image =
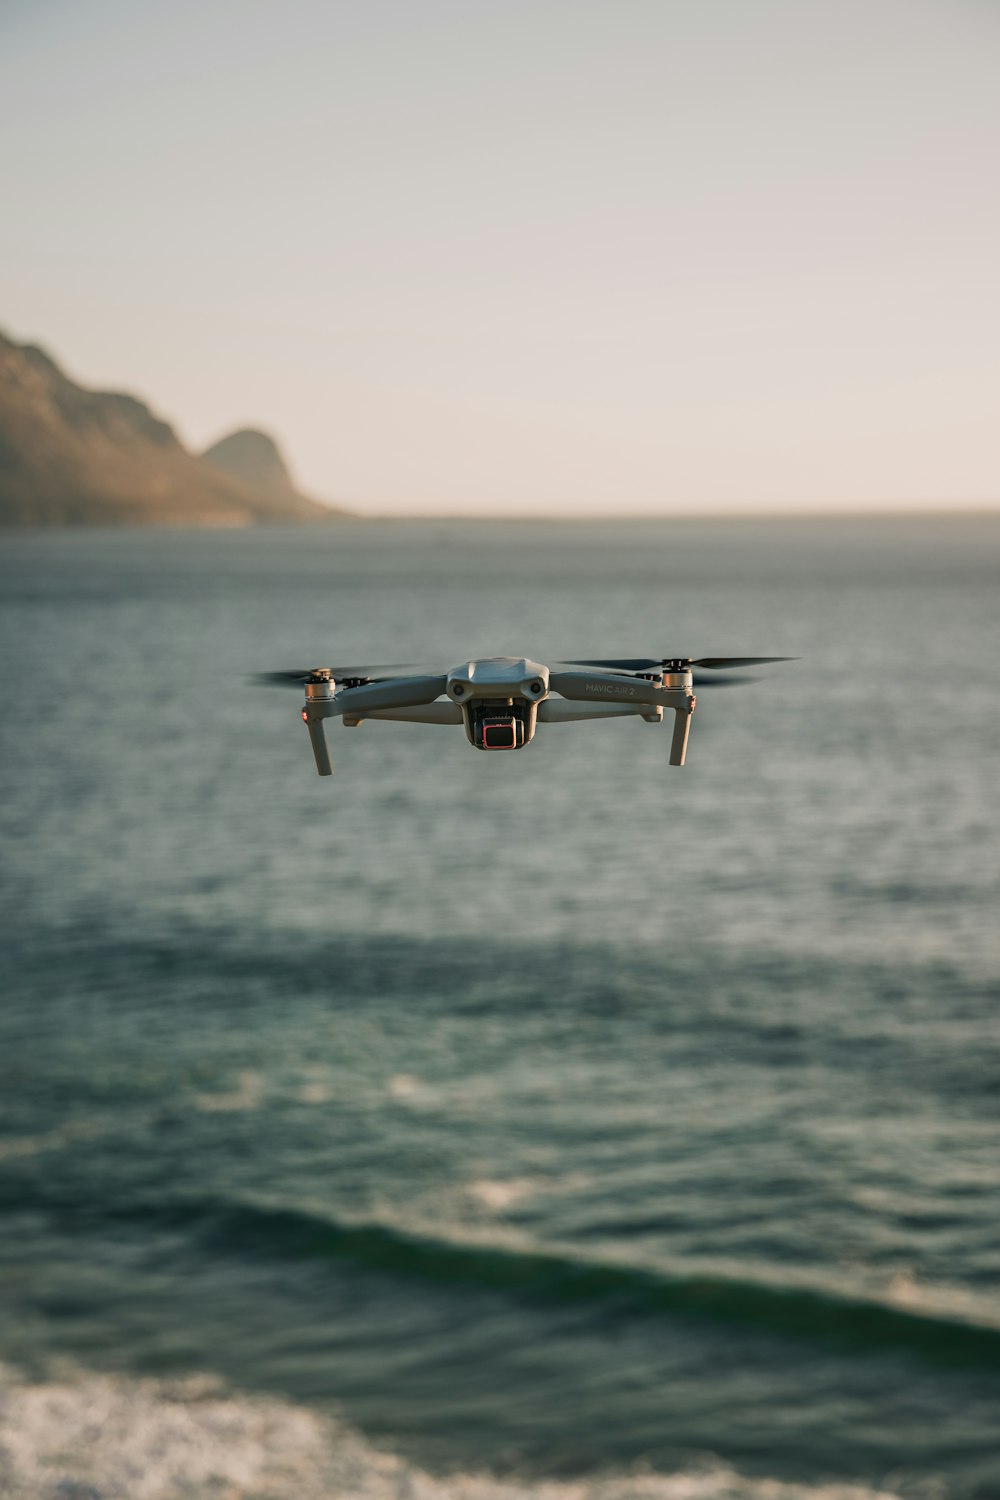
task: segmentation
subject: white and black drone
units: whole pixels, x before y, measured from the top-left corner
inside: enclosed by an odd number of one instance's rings
[[[729,657],[593,660],[560,664],[554,669],[525,658],[496,657],[465,662],[444,673],[426,675],[401,666],[334,666],[260,674],[258,682],[304,688],[305,702],[300,714],[307,727],[318,773],[326,777],[334,772],[323,728],[327,718],[340,718],[352,728],[370,719],[464,726],[468,741],[479,750],[493,751],[521,749],[533,739],[538,725],[637,716],[650,723],[662,722],[664,708],[674,711],[669,764],[684,765],[691,719],[697,703],[693,679],[698,675],[794,659],[786,657]],[[709,677],[698,685],[722,685],[729,678]]]

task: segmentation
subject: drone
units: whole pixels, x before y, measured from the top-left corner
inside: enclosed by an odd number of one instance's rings
[[[787,657],[628,658],[558,663],[554,669],[526,658],[498,657],[467,661],[445,672],[425,676],[402,666],[333,666],[259,674],[258,683],[304,688],[305,702],[300,715],[307,728],[319,776],[334,774],[324,729],[327,718],[341,718],[345,726],[357,727],[369,719],[463,726],[469,743],[481,751],[519,750],[531,742],[538,726],[636,715],[648,723],[661,723],[665,708],[674,712],[669,765],[684,766],[692,717],[696,706],[694,676],[795,659]],[[731,679],[707,677],[699,686],[723,685]]]

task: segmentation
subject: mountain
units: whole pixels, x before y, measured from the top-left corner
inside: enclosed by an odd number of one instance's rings
[[[215,469],[249,485],[260,494],[277,500],[288,499],[297,493],[283,457],[275,441],[265,433],[254,429],[241,429],[220,440],[202,453],[201,458]]]
[[[255,432],[234,433],[199,457],[186,449],[170,426],[132,395],[91,391],[73,383],[44,351],[34,345],[19,345],[0,333],[0,525],[37,526],[134,524],[218,527],[328,521],[343,513],[297,492],[274,440]]]

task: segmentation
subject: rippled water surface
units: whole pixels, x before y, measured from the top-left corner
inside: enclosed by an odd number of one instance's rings
[[[166,1381],[221,1380],[232,1433],[337,1418],[354,1455],[356,1493],[397,1494],[387,1452],[434,1495],[475,1481],[481,1497],[558,1482],[553,1496],[614,1495],[639,1464],[644,1496],[789,1495],[853,1485],[911,1495],[1000,1495],[1000,1129],[998,693],[1000,521],[938,520],[552,525],[348,523],[322,532],[52,534],[7,537],[1,562],[5,883],[0,918],[0,1346],[22,1445],[72,1391],[161,1440]],[[799,655],[742,689],[701,694],[685,770],[667,766],[669,730],[631,721],[545,727],[520,755],[477,755],[457,729],[377,724],[330,730],[336,776],[316,778],[294,694],[249,686],[253,671],[337,659],[412,660],[444,669],[479,653],[546,660],[618,653]],[[278,1463],[268,1494],[348,1493],[341,1469],[314,1480]]]

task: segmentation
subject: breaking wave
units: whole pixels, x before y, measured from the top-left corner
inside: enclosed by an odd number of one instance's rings
[[[232,1394],[199,1376],[181,1381],[130,1380],[80,1372],[46,1383],[24,1383],[11,1370],[0,1367],[0,1488],[6,1500],[176,1500],[212,1494],[231,1500],[440,1500],[893,1500],[889,1491],[838,1483],[816,1485],[747,1477],[718,1462],[673,1473],[644,1472],[567,1481],[508,1480],[481,1473],[430,1474],[368,1443],[357,1431],[330,1417],[279,1399]]]

